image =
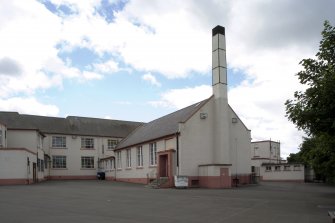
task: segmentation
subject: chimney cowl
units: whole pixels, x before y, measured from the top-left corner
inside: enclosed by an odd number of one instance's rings
[[[225,34],[225,28],[219,25],[216,26],[216,27],[212,29],[212,36],[214,36],[218,34],[226,35]]]

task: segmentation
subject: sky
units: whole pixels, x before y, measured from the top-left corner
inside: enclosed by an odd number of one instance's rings
[[[293,98],[294,91],[303,90],[304,86],[299,85],[296,73],[303,69],[299,63],[302,59],[316,57],[324,21],[328,20],[335,26],[335,0],[281,0],[277,1],[263,0],[171,0],[167,1],[157,0],[38,0],[0,0],[0,111],[16,111],[22,114],[28,114],[61,117],[76,116],[147,122],[207,98],[212,94],[211,79],[211,31],[217,24],[226,27],[227,62],[228,66],[228,102],[251,132],[252,140],[272,140],[281,142],[281,156],[285,158],[290,153],[296,153],[302,141],[303,132],[299,131],[285,116],[285,101]]]

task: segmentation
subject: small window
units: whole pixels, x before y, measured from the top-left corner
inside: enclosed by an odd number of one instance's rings
[[[271,171],[272,170],[271,166],[266,166],[266,171]]]
[[[290,171],[291,170],[290,165],[285,165],[284,167],[284,171]]]
[[[81,148],[90,149],[94,149],[94,139],[92,138],[81,138]]]
[[[52,148],[66,148],[66,137],[64,136],[52,136]]]
[[[281,171],[281,166],[275,166],[275,171]]]
[[[259,147],[254,147],[254,157],[259,157]]]
[[[82,158],[81,156],[81,168],[88,169],[93,169],[94,167],[94,157],[83,156]]]

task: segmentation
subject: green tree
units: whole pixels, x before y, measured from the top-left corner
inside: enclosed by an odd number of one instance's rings
[[[293,122],[298,128],[304,130],[307,135],[300,147],[300,151],[297,156],[292,158],[298,158],[313,167],[316,173],[320,174],[330,181],[335,182],[335,28],[331,26],[329,22],[325,21],[322,33],[322,39],[320,42],[319,51],[316,55],[316,59],[303,59],[300,63],[304,69],[297,74],[300,83],[307,86],[306,91],[296,91],[294,94],[294,100],[286,100],[286,114],[289,120]]]

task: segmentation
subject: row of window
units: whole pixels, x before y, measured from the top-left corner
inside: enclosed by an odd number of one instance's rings
[[[62,169],[67,168],[67,163],[66,156],[52,156],[52,168],[58,169]],[[94,167],[94,157],[90,156],[85,156],[81,157],[81,168],[86,169],[93,169]]]
[[[157,165],[157,144],[155,143],[150,143],[149,146],[149,162],[150,166],[154,166]],[[138,146],[136,149],[136,167],[143,167],[143,150],[142,146]],[[126,168],[131,168],[132,166],[132,158],[131,160],[132,153],[132,149],[127,149],[126,152]],[[121,169],[122,167],[122,156],[121,158],[122,151],[118,151],[116,154],[116,165],[117,169]]]
[[[52,148],[66,148],[67,146],[66,141],[66,137],[64,136],[52,136]],[[82,137],[81,140],[81,148],[90,149],[94,149],[94,138],[86,137]],[[118,140],[110,139],[108,139],[107,142],[107,149],[114,149],[118,143]]]
[[[301,166],[299,165],[293,165],[293,171],[299,171],[301,170]],[[282,170],[287,171],[291,171],[291,166],[289,165],[284,165],[284,169]],[[274,165],[274,171],[281,171],[282,169],[280,165],[276,165],[275,167]],[[272,166],[266,166],[266,171],[272,171]]]

